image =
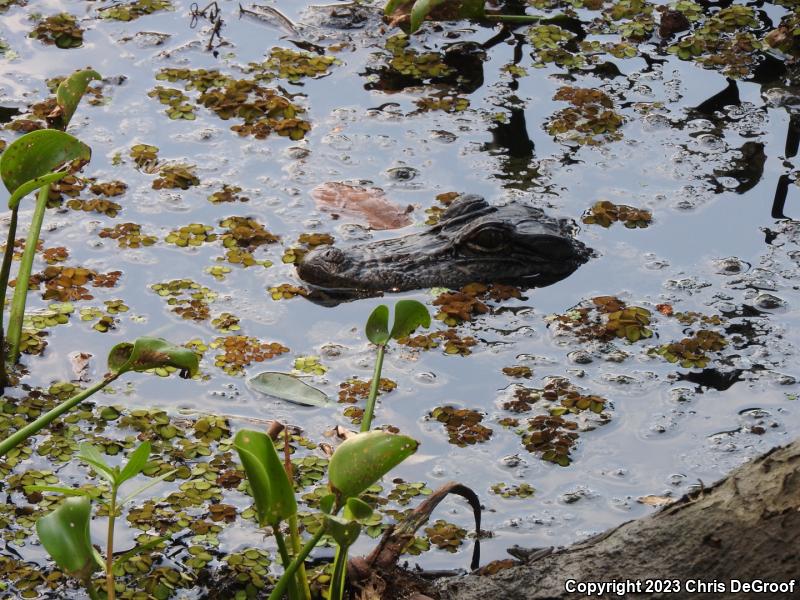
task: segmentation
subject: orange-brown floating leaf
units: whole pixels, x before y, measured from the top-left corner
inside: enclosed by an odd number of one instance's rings
[[[412,221],[409,215],[411,207],[403,207],[390,201],[380,188],[358,186],[337,182],[329,182],[318,185],[310,192],[318,207],[325,211],[337,214],[344,214],[364,219],[370,227],[377,230],[396,229],[410,225]]]

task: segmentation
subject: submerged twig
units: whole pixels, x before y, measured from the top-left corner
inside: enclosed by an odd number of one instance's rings
[[[201,10],[197,3],[192,3],[190,9],[192,18],[190,24],[190,28],[194,29],[201,17],[210,21],[212,28],[210,36],[206,46],[206,50],[215,52],[214,39],[218,40],[216,47],[218,47],[222,44],[222,40],[220,32],[224,22],[221,16],[221,11],[216,1],[212,1]]]

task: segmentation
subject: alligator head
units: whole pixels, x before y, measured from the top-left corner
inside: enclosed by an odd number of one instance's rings
[[[589,258],[590,250],[571,236],[571,221],[546,216],[542,210],[516,203],[492,207],[480,196],[466,195],[455,201],[442,215],[439,223],[422,232],[398,238],[354,245],[348,248],[326,247],[310,251],[297,266],[298,275],[327,297],[341,300],[380,294],[385,291],[399,291],[439,286],[457,289],[472,282],[513,284],[525,288],[546,286],[567,277]]]

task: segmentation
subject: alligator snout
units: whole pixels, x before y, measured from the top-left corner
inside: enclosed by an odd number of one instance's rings
[[[310,251],[297,265],[298,276],[312,286],[346,296],[358,297],[388,291],[399,291],[438,286],[458,288],[472,282],[513,284],[528,288],[548,285],[566,277],[587,261],[592,252],[573,237],[570,222],[549,217],[540,209],[516,203],[494,207],[478,196],[464,196],[452,204],[442,215],[439,223],[422,232],[398,238],[356,245],[347,248],[327,247]]]

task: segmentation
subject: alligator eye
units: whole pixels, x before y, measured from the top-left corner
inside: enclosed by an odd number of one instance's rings
[[[508,244],[508,237],[507,232],[501,229],[491,228],[486,228],[477,232],[466,240],[467,246],[473,250],[485,252],[497,252],[503,250]]]

